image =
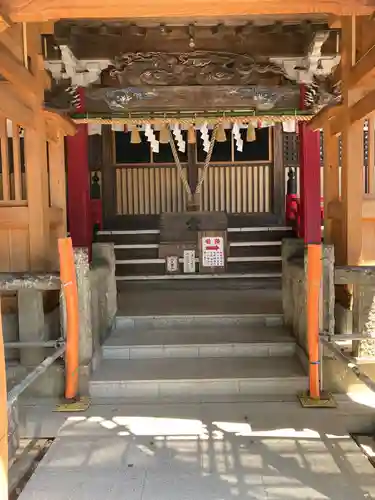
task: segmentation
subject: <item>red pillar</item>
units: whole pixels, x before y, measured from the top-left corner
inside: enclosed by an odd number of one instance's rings
[[[67,181],[68,195],[67,206],[69,230],[74,247],[87,247],[91,250],[92,234],[90,210],[90,177],[88,155],[88,128],[87,124],[78,124],[76,135],[67,137]],[[79,89],[80,97],[80,102],[76,109],[78,113],[84,112],[83,89]]]
[[[309,128],[307,123],[300,122],[299,126],[300,144],[300,202],[301,210],[300,214],[301,218],[300,223],[300,235],[304,240],[306,244],[317,243],[321,243],[321,197],[320,174],[320,135],[319,131],[313,131]],[[304,102],[304,85],[301,88],[301,104]]]

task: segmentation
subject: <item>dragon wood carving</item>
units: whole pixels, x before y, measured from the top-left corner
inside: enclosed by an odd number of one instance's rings
[[[162,53],[158,52],[138,53],[125,53],[115,59],[114,67],[111,71],[111,76],[117,79],[121,86],[129,86],[150,85],[155,86],[176,85],[216,85],[220,84],[229,85],[255,85],[265,83],[275,85],[284,85],[288,80],[282,67],[267,61],[258,61],[250,56],[223,52],[194,51],[189,53]]]

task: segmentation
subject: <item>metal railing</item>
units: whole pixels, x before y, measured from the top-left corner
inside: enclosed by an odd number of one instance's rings
[[[53,354],[48,357],[41,363],[29,374],[19,383],[12,388],[8,393],[7,398],[7,405],[9,409],[18,399],[22,393],[42,375],[58,358],[64,355],[66,348],[65,342],[57,348]],[[16,347],[26,347],[24,345]],[[21,344],[27,344],[26,342]]]
[[[78,296],[72,242],[70,238],[59,238],[60,276],[53,274],[38,275],[14,273],[10,274],[0,274],[0,291],[18,291],[24,289],[32,289],[41,291],[50,290],[62,290],[64,298],[64,304],[66,311],[66,339],[60,339],[52,341],[34,341],[4,342],[2,329],[1,312],[1,303],[0,301],[0,397],[1,401],[0,410],[0,439],[7,444],[0,449],[0,467],[3,480],[1,484],[2,492],[7,490],[8,442],[8,417],[21,394],[43,374],[44,374],[59,357],[65,356],[65,398],[73,402],[78,394],[79,342],[79,327]],[[54,349],[53,353],[47,357],[6,394],[6,378],[5,349],[32,349],[41,347]]]

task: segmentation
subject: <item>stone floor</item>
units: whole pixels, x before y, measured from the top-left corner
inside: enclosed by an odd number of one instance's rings
[[[348,426],[357,424],[361,413],[366,419],[373,410],[362,408],[356,409],[352,421],[345,401],[336,409],[305,410],[294,400],[284,401],[240,400],[237,396],[236,400],[223,402],[211,400],[204,403],[127,404],[108,400],[96,401],[86,413],[71,415],[52,413],[50,402],[22,406],[23,435],[47,434],[58,436],[21,494],[20,500],[187,500],[228,500],[232,499],[273,500],[317,499],[345,500],[375,499],[375,471],[348,434]]]

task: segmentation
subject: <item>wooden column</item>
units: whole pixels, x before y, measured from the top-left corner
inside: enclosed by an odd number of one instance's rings
[[[326,244],[335,244],[334,226],[336,222],[329,217],[329,203],[339,203],[340,196],[339,189],[339,148],[338,137],[331,134],[332,133],[328,122],[323,130],[324,144],[324,179],[323,183],[324,213],[324,240]]]
[[[343,103],[344,111],[342,117],[343,122],[342,143],[342,185],[341,189],[342,209],[342,229],[341,252],[346,265],[358,265],[361,259],[362,241],[362,211],[363,187],[363,119],[352,125],[348,107],[352,105],[353,97],[349,87],[350,72],[355,61],[355,17],[342,17],[342,45],[341,58]]]
[[[320,135],[319,131],[314,131],[309,128],[306,123],[300,123],[299,127],[300,141],[300,190],[301,212],[301,234],[306,244],[317,243],[321,243],[321,212],[320,201],[321,197],[320,184]],[[301,88],[301,102],[304,102],[304,85]]]
[[[281,123],[275,125],[273,131],[274,153],[273,182],[273,211],[276,215],[280,223],[285,222],[285,170],[283,152],[283,132]]]
[[[109,125],[104,125],[102,128],[102,168],[101,172],[103,209],[104,224],[108,223],[112,218],[116,216],[117,191],[116,186],[116,170],[114,166],[113,149],[113,131]]]
[[[65,155],[64,138],[61,133],[55,141],[48,142],[49,162],[50,199],[51,203],[51,207],[55,207],[61,210],[61,221],[57,229],[57,238],[65,237],[67,233],[66,198],[66,185],[65,162]]]
[[[92,232],[90,210],[90,178],[88,152],[88,128],[87,124],[79,124],[75,135],[67,138],[67,175],[68,197],[68,220],[69,230],[74,247],[90,247],[92,242]],[[83,97],[83,92],[81,88],[80,97],[81,102],[76,112],[83,112],[84,108]]]
[[[29,216],[30,268],[35,271],[48,270],[50,266],[50,237],[49,214],[48,174],[47,165],[46,127],[44,118],[41,112],[44,96],[44,64],[42,55],[41,40],[40,34],[37,26],[29,25],[27,31],[27,46],[30,62],[30,69],[37,79],[39,91],[33,106],[33,127],[25,127],[25,155],[28,209]]]

